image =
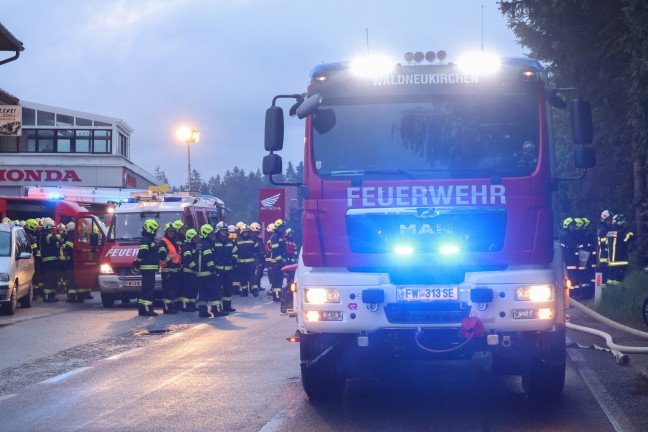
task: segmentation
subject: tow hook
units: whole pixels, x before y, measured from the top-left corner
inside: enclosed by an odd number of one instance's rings
[[[509,348],[511,345],[511,339],[509,335],[504,335],[502,341],[502,346],[506,348]]]

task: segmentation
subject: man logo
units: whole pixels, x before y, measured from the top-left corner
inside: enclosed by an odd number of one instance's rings
[[[277,194],[272,196],[265,199],[261,200],[261,204],[265,209],[269,209],[273,207],[279,199],[281,192]]]

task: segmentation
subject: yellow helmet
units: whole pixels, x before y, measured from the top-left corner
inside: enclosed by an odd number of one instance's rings
[[[214,230],[214,228],[209,224],[205,224],[201,226],[200,231],[202,236],[205,237],[212,233]]]
[[[159,223],[154,219],[146,219],[144,223],[144,230],[149,233],[154,235],[158,229],[159,227]]]
[[[176,230],[176,229],[173,225],[172,223],[167,223],[168,224],[165,224],[164,229],[165,233],[167,230],[173,229],[171,230]]]
[[[274,223],[274,228],[276,229],[282,226],[284,223],[282,219],[277,219]]]
[[[581,218],[583,222],[583,227],[585,228],[589,226],[590,222],[591,221],[587,218]]]
[[[35,219],[28,219],[25,224],[25,227],[31,231],[35,231],[39,228],[39,224],[37,220]]]
[[[185,238],[187,242],[191,241],[198,233],[197,232],[195,229],[189,229],[185,234]]]
[[[184,226],[184,224],[182,220],[177,220],[171,223],[171,225],[177,230],[179,230],[183,228]]]
[[[584,223],[582,219],[580,218],[574,218],[574,222],[576,223],[576,228],[579,229],[582,227]]]
[[[573,218],[569,217],[563,221],[563,228],[567,229],[568,228],[570,224],[575,222]]]

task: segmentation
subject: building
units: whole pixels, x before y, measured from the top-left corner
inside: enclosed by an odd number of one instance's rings
[[[120,119],[18,100],[8,93],[0,91],[0,103],[10,105],[19,104],[22,109],[21,136],[0,136],[0,195],[18,195],[22,186],[61,186],[144,189],[160,183],[154,176],[130,161],[130,137],[133,130],[127,123]]]

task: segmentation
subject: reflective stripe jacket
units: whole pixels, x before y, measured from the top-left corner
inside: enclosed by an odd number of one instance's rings
[[[196,245],[193,241],[183,243],[182,252],[182,264],[184,273],[195,273],[198,267],[199,255]]]
[[[241,235],[237,240],[237,251],[238,263],[254,263],[255,261],[256,243],[254,238]]]
[[[270,240],[271,257],[274,262],[279,264],[284,265],[287,259],[286,245],[285,241],[283,237],[279,232],[274,232]]]
[[[218,236],[214,242],[214,262],[218,270],[232,270],[238,259],[237,252],[237,247],[232,239],[228,237],[223,239],[222,237]]]
[[[41,234],[41,248],[42,262],[58,261],[59,259],[60,249],[62,241],[61,237],[57,234],[48,233],[46,230],[43,230]]]
[[[207,238],[203,238],[200,243],[196,247],[197,262],[196,275],[199,277],[204,277],[209,276],[215,272],[215,266],[213,252],[213,245],[211,241]]]
[[[159,271],[159,251],[153,235],[146,233],[142,238],[140,242],[139,249],[136,260],[140,265],[140,271]]]
[[[179,247],[172,241],[165,236],[159,242],[158,246],[160,261],[161,272],[177,272],[181,271],[181,260],[182,258]]]

